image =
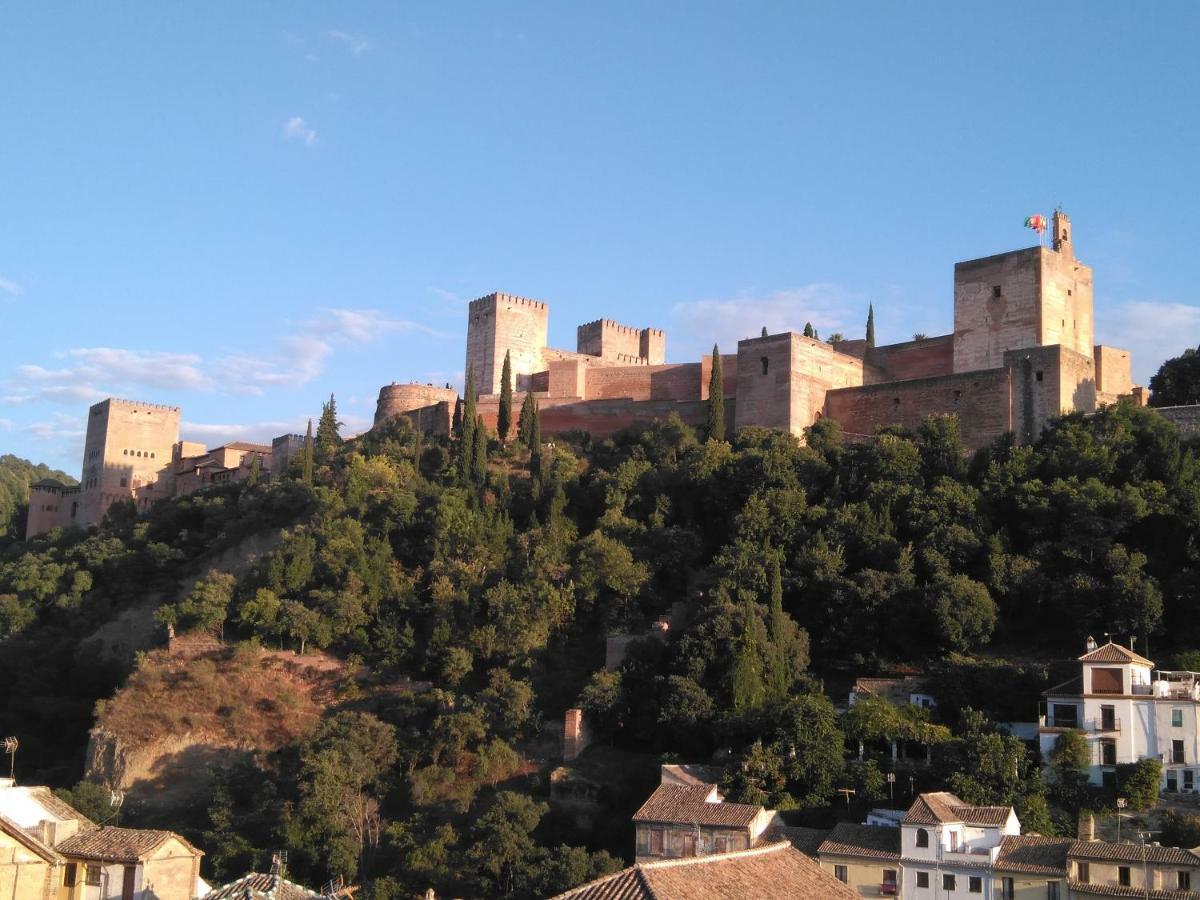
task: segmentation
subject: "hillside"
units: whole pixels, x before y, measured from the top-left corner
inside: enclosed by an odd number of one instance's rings
[[[934,748],[935,767],[912,771],[918,790],[951,787],[972,804],[1015,803],[1026,827],[1053,834],[1084,801],[1049,791],[1021,742],[997,733],[991,720],[1031,719],[1056,662],[1077,657],[1087,634],[1133,635],[1161,661],[1200,647],[1192,606],[1200,583],[1200,471],[1195,450],[1155,411],[1122,406],[1060,420],[1031,448],[1000,441],[966,461],[954,418],[929,419],[916,434],[886,430],[867,443],[848,443],[830,421],[811,429],[806,447],[789,434],[746,428],[732,442],[704,441],[675,419],[593,442],[584,436],[530,449],[482,438],[429,439],[397,421],[344,445],[325,431],[311,481],[229,486],[162,505],[140,520],[118,513],[95,532],[40,541],[0,557],[0,677],[13,686],[0,700],[0,717],[35,748],[21,777],[67,784],[81,776],[90,727],[100,724],[94,747],[154,748],[144,765],[152,784],[162,761],[214,767],[202,816],[197,793],[174,813],[206,851],[205,872],[217,878],[267,861],[273,848],[287,846],[295,875],[314,884],[337,872],[352,874],[380,897],[417,896],[430,886],[449,896],[544,896],[613,866],[631,847],[628,811],[659,758],[720,763],[731,799],[775,805],[799,824],[831,821],[835,786],[855,786],[853,816],[886,796],[887,751],[871,744],[880,734],[917,734]],[[925,670],[941,698],[937,721],[879,721],[834,710],[854,676]],[[595,796],[586,816],[568,815],[549,796],[557,725],[573,704],[586,709],[599,745],[567,773]],[[156,605],[154,620],[201,649],[121,659],[87,640],[136,608],[142,621]],[[635,641],[620,669],[604,669],[606,635],[639,634],[668,612],[677,624],[660,640]],[[293,667],[316,649],[346,668],[335,695]],[[264,533],[274,537],[251,557],[232,549]],[[98,758],[92,772],[137,785]],[[169,814],[132,805],[131,819]],[[431,690],[395,689],[408,681],[431,683]],[[873,747],[860,762],[853,751],[860,739]]]
[[[0,549],[24,537],[25,517],[29,496],[29,485],[44,478],[54,478],[67,485],[76,484],[75,479],[58,470],[54,470],[43,464],[35,464],[12,455],[1,455],[0,460]]]

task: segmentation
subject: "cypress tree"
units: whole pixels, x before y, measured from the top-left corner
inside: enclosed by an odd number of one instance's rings
[[[770,573],[770,586],[768,636],[771,643],[771,666],[769,690],[774,699],[783,699],[791,685],[793,678],[787,652],[787,620],[782,604],[782,585],[780,560],[776,555],[772,562]]]
[[[487,469],[487,436],[482,417],[479,417],[473,430],[473,446],[471,472],[471,480],[480,487],[486,483]]]
[[[875,348],[875,327],[873,309],[873,304],[869,304],[869,309],[866,327],[866,343],[868,347]]]
[[[524,398],[519,412],[517,437],[519,441],[528,448],[532,449],[534,409],[534,399],[532,394],[527,392]]]
[[[344,424],[337,419],[336,402],[332,392],[329,401],[322,404],[322,412],[318,424],[316,435],[316,447],[317,455],[323,464],[331,460],[337,448],[342,442],[338,429]]]
[[[769,336],[768,333],[767,327],[765,325],[762,327],[761,336],[764,338]]]
[[[806,323],[803,330],[803,336],[815,339],[816,333],[810,321]]]
[[[718,346],[714,344],[712,356],[712,363],[709,386],[709,401],[708,405],[707,434],[709,440],[724,440],[726,432],[724,414],[723,387],[723,381],[720,356]]]
[[[745,619],[743,632],[737,649],[732,672],[732,698],[734,710],[742,714],[757,709],[762,705],[765,692],[762,676],[758,645],[754,633],[756,616],[753,601],[747,597],[745,608]]]
[[[303,479],[305,484],[311,486],[313,482],[313,461],[314,449],[312,423],[311,417],[308,422],[304,448],[304,456]]]
[[[502,445],[506,442],[512,422],[512,378],[510,358],[510,353],[506,350],[502,368],[500,400],[497,423],[498,436]]]
[[[532,419],[531,436],[532,446],[535,452],[540,451],[541,441],[540,408],[535,397],[532,406]]]
[[[452,424],[452,436],[456,439],[461,439],[463,427],[463,410],[461,397],[456,396],[456,400],[453,413]]]
[[[476,410],[477,400],[473,367],[469,367],[464,394],[464,400],[462,416],[462,435],[459,448],[459,470],[463,481],[469,481],[472,472],[477,414]]]

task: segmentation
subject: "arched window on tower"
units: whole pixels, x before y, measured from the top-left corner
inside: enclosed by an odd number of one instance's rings
[[[768,375],[769,361],[768,357],[763,356],[760,361],[761,363],[761,375]]]

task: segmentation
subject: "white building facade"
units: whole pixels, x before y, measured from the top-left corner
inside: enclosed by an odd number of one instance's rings
[[[1162,791],[1200,791],[1200,730],[1197,719],[1200,708],[1200,673],[1155,671],[1153,662],[1124,647],[1111,642],[1099,647],[1089,638],[1088,652],[1080,658],[1081,675],[1044,693],[1045,710],[1039,718],[1039,742],[1043,760],[1048,760],[1062,732],[1081,730],[1090,750],[1089,782],[1096,785],[1115,784],[1116,766],[1150,758],[1159,759],[1163,766]]]
[[[901,822],[901,896],[908,898],[938,898],[942,900],[986,900],[1001,896],[995,887],[992,871],[1005,835],[1020,835],[1020,824],[1012,807],[969,806],[950,792],[920,794]]]

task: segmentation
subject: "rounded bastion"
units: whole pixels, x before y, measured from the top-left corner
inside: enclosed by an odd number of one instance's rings
[[[458,396],[456,389],[426,384],[409,383],[405,384],[392,383],[380,389],[374,421],[375,427],[389,419],[408,414],[423,408],[435,406],[440,403],[447,403],[452,411]]]

